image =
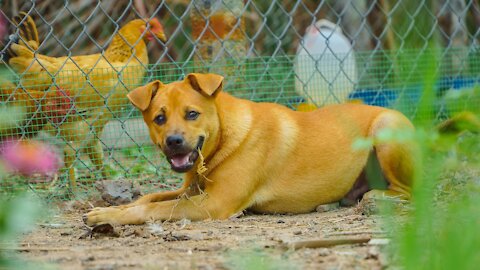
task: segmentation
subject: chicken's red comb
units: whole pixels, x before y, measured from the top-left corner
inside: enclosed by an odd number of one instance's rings
[[[155,16],[154,18],[148,19],[150,18],[145,19],[149,24],[153,32],[159,31],[163,32],[164,31],[163,26],[160,22]]]

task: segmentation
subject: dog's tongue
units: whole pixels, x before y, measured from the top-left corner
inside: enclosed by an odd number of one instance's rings
[[[174,165],[176,167],[182,167],[188,164],[189,160],[190,152],[189,154],[181,155],[177,155],[172,157],[171,160],[172,165]]]

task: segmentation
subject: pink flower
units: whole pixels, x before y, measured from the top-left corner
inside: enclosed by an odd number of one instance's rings
[[[0,153],[2,162],[8,171],[18,173],[26,176],[30,176],[36,173],[49,174],[56,172],[60,166],[60,159],[52,148],[42,143],[34,141],[12,141],[5,141],[1,147]]]

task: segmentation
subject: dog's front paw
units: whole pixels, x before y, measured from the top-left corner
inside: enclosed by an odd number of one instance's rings
[[[124,208],[108,207],[98,207],[93,209],[82,217],[85,224],[89,226],[94,226],[104,224],[121,224],[121,220],[122,214],[125,210]]]

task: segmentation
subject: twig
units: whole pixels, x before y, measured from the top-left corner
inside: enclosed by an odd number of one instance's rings
[[[97,250],[95,251],[108,249],[110,250],[115,248],[113,247],[77,247],[41,247],[35,246],[31,247],[25,246],[26,247],[6,246],[0,246],[0,251],[12,251],[23,252],[44,251],[50,252],[71,251],[76,251],[84,249],[88,249],[88,251]]]
[[[0,247],[0,251],[21,251],[25,252],[36,251],[70,251],[73,249],[69,248],[63,248],[45,247]]]
[[[303,248],[314,248],[329,247],[339,245],[353,244],[366,243],[368,242],[373,238],[369,237],[352,237],[350,238],[343,238],[321,239],[317,239],[300,241],[286,242],[282,243],[285,248],[291,249],[295,250]]]
[[[48,190],[50,190],[55,187],[55,186],[57,182],[59,177],[58,178],[58,173],[55,173],[51,182],[48,186]]]
[[[369,234],[379,234],[383,235],[387,233],[384,231],[346,231],[344,232],[340,232],[330,233],[326,235],[329,236],[335,236],[352,235]]]

